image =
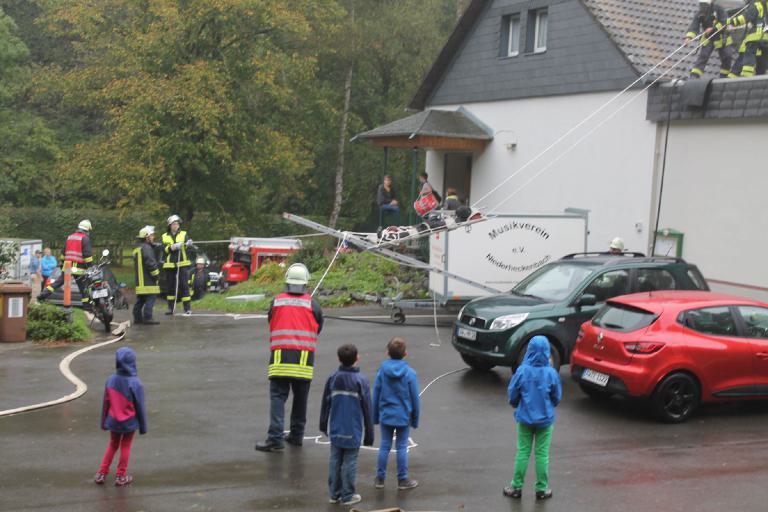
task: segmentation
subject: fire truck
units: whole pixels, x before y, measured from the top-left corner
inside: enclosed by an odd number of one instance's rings
[[[266,238],[232,237],[229,246],[229,260],[222,265],[222,278],[228,285],[246,281],[267,261],[282,262],[293,253],[302,248],[301,240],[288,238]]]

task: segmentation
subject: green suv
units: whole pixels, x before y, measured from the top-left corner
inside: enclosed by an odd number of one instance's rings
[[[610,255],[603,253],[569,254],[540,268],[516,285],[510,292],[473,300],[463,307],[458,315],[452,337],[452,344],[469,366],[479,370],[488,370],[498,365],[516,368],[522,361],[530,338],[541,334],[548,338],[552,347],[552,364],[557,370],[563,361],[567,361],[581,325],[592,317],[607,299],[631,293],[658,290],[709,290],[708,286],[697,267],[677,258],[647,257],[639,253],[625,253],[621,255]]]

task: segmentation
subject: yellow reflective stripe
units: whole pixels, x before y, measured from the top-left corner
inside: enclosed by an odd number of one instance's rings
[[[137,266],[136,273],[137,271],[136,285],[137,293],[140,288],[144,288],[143,261],[142,263],[141,247],[136,247],[133,252],[134,258]]]
[[[159,269],[156,269],[152,271],[151,270],[150,275],[154,276],[158,276],[160,272]]]
[[[692,39],[696,38],[698,34],[697,34],[694,32],[688,32],[686,35],[687,38],[691,38]]]
[[[701,76],[703,73],[703,71],[699,68],[694,67],[691,71],[692,74],[695,74]]]
[[[274,364],[280,364],[281,360],[281,357],[282,353],[280,349],[274,351],[274,355],[273,360],[274,360]]]
[[[91,256],[84,258],[84,262],[89,263],[93,262],[93,257]]]
[[[158,285],[151,285],[147,286],[137,286],[136,289],[136,294],[158,294],[160,293],[160,289]]]
[[[275,364],[269,365],[268,376],[271,377],[290,377],[307,379],[311,380],[313,376],[313,366],[304,366],[297,364],[291,364],[285,363],[283,364]]]
[[[301,351],[300,363],[298,363],[302,366],[306,366],[308,361],[308,357],[309,351]]]

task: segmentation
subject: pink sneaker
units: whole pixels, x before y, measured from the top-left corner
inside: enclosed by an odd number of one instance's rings
[[[94,478],[94,482],[97,484],[102,485],[106,482],[105,481],[107,474],[105,473],[97,472]]]
[[[133,479],[132,475],[127,474],[122,476],[118,476],[115,481],[115,486],[120,487],[127,486],[131,484],[133,480]]]

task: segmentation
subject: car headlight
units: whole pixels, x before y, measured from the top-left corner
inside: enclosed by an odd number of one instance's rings
[[[529,313],[521,313],[515,314],[502,316],[495,319],[490,326],[490,330],[505,330],[520,324],[528,317]]]

